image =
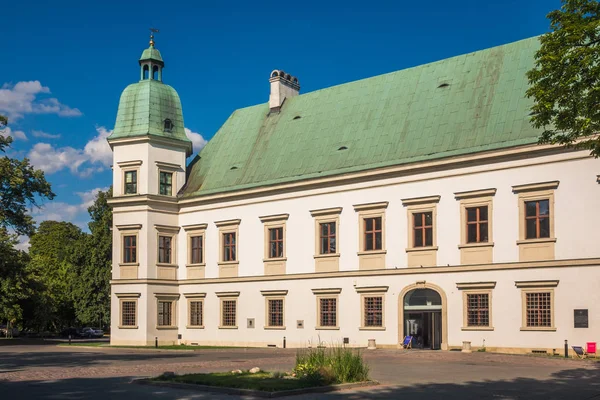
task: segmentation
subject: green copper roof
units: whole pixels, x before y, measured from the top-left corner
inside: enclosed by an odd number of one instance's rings
[[[121,138],[151,135],[178,140],[191,143],[185,134],[181,103],[177,92],[170,86],[156,80],[146,79],[130,85],[124,90],[121,96],[114,130],[108,140]],[[170,119],[173,125],[171,131],[165,130],[165,119]]]
[[[141,57],[140,57],[139,61],[150,60],[154,60],[158,61],[163,62],[163,60],[160,53],[158,49],[157,50],[154,46],[150,46],[150,47],[144,50]]]
[[[534,143],[541,132],[532,128],[529,122],[530,100],[524,97],[528,85],[526,73],[533,65],[535,52],[539,47],[538,37],[525,40],[297,96],[286,100],[279,114],[269,114],[269,104],[262,104],[235,111],[190,165],[189,179],[182,196],[187,197],[256,187],[340,174]]]

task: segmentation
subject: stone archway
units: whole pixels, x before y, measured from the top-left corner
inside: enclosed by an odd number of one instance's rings
[[[448,346],[447,309],[447,298],[443,289],[436,285],[424,281],[422,282],[418,282],[405,287],[399,295],[398,302],[398,346],[400,346],[404,338],[404,299],[407,293],[415,289],[431,289],[437,292],[441,296],[442,310],[442,315],[441,317],[442,321],[441,350],[448,350]]]

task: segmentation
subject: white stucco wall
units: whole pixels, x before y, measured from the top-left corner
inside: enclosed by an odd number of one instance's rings
[[[481,346],[485,338],[486,347],[562,349],[565,338],[573,345],[581,345],[588,341],[600,341],[600,300],[598,267],[557,268],[438,274],[421,274],[378,277],[354,277],[217,284],[180,285],[181,296],[177,305],[178,331],[157,331],[155,323],[145,324],[156,319],[156,299],[153,293],[164,293],[170,288],[162,286],[150,286],[147,293],[143,285],[120,285],[112,288],[116,293],[140,292],[140,330],[113,330],[114,340],[120,342],[137,339],[142,343],[152,344],[156,336],[163,343],[177,343],[176,332],[182,335],[182,342],[209,345],[265,346],[274,345],[281,347],[285,335],[288,347],[305,347],[320,340],[329,343],[341,343],[344,337],[348,337],[352,346],[366,346],[369,339],[375,339],[379,345],[395,345],[402,333],[398,324],[399,294],[406,286],[422,281],[439,286],[446,293],[448,314],[448,345],[456,347],[462,345],[462,341],[471,341],[474,346]],[[515,281],[536,280],[559,280],[558,286],[554,290],[555,323],[556,331],[521,331],[522,306],[521,289],[515,287]],[[496,285],[492,292],[492,331],[461,331],[463,319],[462,291],[457,289],[456,282],[474,282],[493,281]],[[389,286],[385,299],[385,331],[360,331],[360,296],[354,286]],[[320,288],[342,288],[339,298],[339,330],[316,330],[316,296],[311,290]],[[260,290],[288,290],[285,300],[285,330],[265,330],[265,299]],[[220,300],[215,293],[223,291],[239,291],[237,329],[219,329]],[[204,329],[187,329],[188,305],[184,293],[207,293],[204,302]],[[589,328],[573,328],[573,309],[589,309]],[[247,318],[255,318],[255,328],[246,328]],[[296,328],[296,320],[304,320],[304,329]],[[119,313],[113,302],[113,320]]]
[[[408,227],[407,212],[400,199],[436,195],[441,196],[437,209],[437,223],[438,265],[460,265],[460,207],[454,192],[493,188],[497,189],[493,202],[493,263],[519,261],[518,241],[518,200],[511,187],[515,185],[559,180],[560,184],[555,193],[556,259],[600,257],[600,247],[596,239],[600,234],[600,213],[597,208],[600,191],[596,176],[600,169],[599,160],[586,159],[488,171],[484,170],[500,165],[481,166],[478,173],[469,173],[470,169],[463,169],[464,174],[436,179],[436,175],[445,175],[445,171],[418,176],[419,181],[403,183],[403,177],[370,183],[376,187],[359,189],[368,184],[356,184],[333,188],[328,194],[321,190],[300,193],[302,197],[288,198],[273,196],[238,205],[223,202],[211,206],[182,208],[178,221],[180,225],[207,223],[206,238],[206,278],[218,277],[218,229],[213,222],[231,219],[241,219],[239,230],[239,276],[263,275],[263,225],[258,216],[288,213],[289,217],[286,224],[287,244],[287,274],[314,272],[314,219],[308,210],[342,206],[339,237],[340,270],[358,270],[358,216],[352,205],[375,202],[389,201],[386,213],[386,266],[402,268],[408,264],[406,254]],[[186,264],[185,234],[182,230],[179,242],[179,266]],[[185,268],[179,268],[179,279],[185,279]],[[505,163],[504,167],[512,167],[513,163]],[[551,156],[548,160],[557,159],[561,156]],[[577,213],[572,207],[576,204]]]
[[[290,347],[303,346],[318,339],[337,342],[348,336],[351,344],[364,346],[371,337],[381,344],[396,345],[400,333],[398,329],[398,295],[406,286],[424,280],[442,288],[447,296],[449,346],[460,346],[463,340],[471,340],[476,347],[485,339],[487,347],[561,348],[564,338],[575,344],[600,340],[600,291],[600,267],[577,267],[522,269],[383,276],[341,277],[314,279],[219,283],[167,286],[127,283],[112,286],[113,293],[140,292],[140,327],[136,330],[114,329],[118,323],[118,300],[113,296],[113,341],[148,343],[159,337],[165,344],[181,333],[183,342],[197,342],[202,344],[281,345],[284,335]],[[218,278],[219,236],[215,221],[241,219],[238,242],[239,276],[263,276],[264,228],[259,216],[279,214],[290,214],[286,224],[286,275],[314,272],[315,221],[308,210],[342,206],[339,230],[340,271],[358,271],[358,216],[353,206],[357,204],[387,201],[385,238],[386,248],[386,267],[404,269],[407,264],[407,212],[400,199],[437,195],[441,197],[437,207],[437,265],[460,265],[460,206],[454,192],[493,188],[497,189],[493,202],[493,263],[519,263],[518,196],[511,190],[514,185],[555,181],[561,182],[554,193],[555,260],[600,258],[600,213],[599,209],[600,189],[596,176],[600,171],[600,161],[582,157],[580,152],[529,158],[426,173],[298,192],[201,205],[182,206],[179,215],[153,211],[145,207],[132,207],[114,215],[114,224],[143,224],[140,233],[139,278],[156,278],[156,224],[178,226],[206,223],[205,246],[206,278]],[[558,280],[554,303],[556,332],[521,332],[521,290],[515,287],[515,280]],[[153,293],[163,293],[168,290],[182,293],[205,292],[205,329],[187,329],[187,300],[182,294],[178,303],[178,330],[169,332],[156,329],[156,299]],[[496,285],[492,292],[492,314],[494,331],[461,331],[463,319],[462,292],[456,288],[456,282],[494,281]],[[360,331],[359,296],[353,286],[389,286],[385,304],[385,331]],[[340,287],[340,331],[316,331],[316,301],[311,289]],[[265,299],[259,290],[289,290],[285,305],[286,330],[264,330]],[[238,306],[238,330],[219,329],[219,300],[215,293],[220,291],[240,291]],[[187,236],[183,229],[177,235],[177,279],[186,280]],[[573,310],[577,308],[589,309],[590,327],[586,329],[573,329]],[[154,168],[156,160],[164,156],[174,163],[179,156],[161,150],[144,162]],[[118,266],[120,251],[120,233],[115,229],[113,265]],[[128,151],[117,154],[117,147],[114,160],[142,159]],[[246,318],[255,318],[256,328],[246,329]],[[304,320],[305,329],[296,329],[296,320]],[[118,268],[113,268],[113,279],[119,279]],[[121,184],[115,171],[115,187]],[[150,180],[157,179],[157,173],[148,175]],[[154,182],[147,185],[152,190],[157,187]]]

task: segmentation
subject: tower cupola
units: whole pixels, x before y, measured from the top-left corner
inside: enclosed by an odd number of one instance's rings
[[[184,123],[180,98],[174,88],[163,83],[163,74],[164,62],[159,50],[155,48],[154,35],[150,36],[150,47],[144,50],[139,60],[141,75],[139,81],[128,86],[121,95],[117,116],[113,132],[108,140],[111,145],[118,139],[138,137],[168,139],[173,146],[185,148],[186,156],[191,155],[192,145],[185,132]]]
[[[158,49],[155,48],[154,35],[154,29],[150,37],[149,48],[144,50],[139,60],[140,68],[140,80],[146,80],[148,79],[162,81],[162,71],[164,67],[164,62]]]

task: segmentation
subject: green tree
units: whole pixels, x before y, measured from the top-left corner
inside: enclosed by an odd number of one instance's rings
[[[23,312],[22,302],[28,297],[29,292],[28,279],[25,271],[25,267],[28,260],[28,255],[24,252],[16,249],[17,239],[17,235],[10,235],[6,228],[0,227],[0,294],[0,322],[5,323],[9,326],[14,326],[22,320]]]
[[[27,207],[38,206],[39,201],[45,198],[51,200],[55,197],[50,185],[46,180],[43,171],[34,169],[27,158],[20,160],[3,155],[0,159],[0,227],[13,229],[19,235],[32,235],[34,228],[33,218],[27,213]],[[5,153],[7,148],[12,144],[12,137],[0,135],[0,152]],[[7,118],[0,115],[0,129],[5,128],[8,122]]]
[[[91,234],[86,236],[83,247],[83,261],[78,269],[78,277],[74,292],[76,316],[82,324],[104,326],[110,324],[110,284],[112,260],[112,236],[111,232],[112,222],[112,211],[106,200],[112,197],[112,188],[105,192],[99,191],[95,202],[88,210],[92,221],[88,224]]]
[[[31,259],[27,267],[35,293],[33,301],[33,315],[28,316],[32,319],[32,325],[39,329],[57,331],[75,323],[74,290],[77,279],[77,267],[82,261],[82,252],[81,247],[86,235],[81,229],[69,222],[43,221],[36,232],[31,236],[29,254]]]
[[[8,157],[5,152],[12,142],[12,137],[0,135],[0,153],[4,154],[0,159],[0,321],[7,321],[13,325],[21,321],[25,311],[24,306],[32,292],[30,288],[30,280],[27,273],[26,268],[29,259],[27,253],[16,249],[18,234],[31,234],[34,229],[34,223],[27,211],[28,207],[37,206],[40,200],[53,198],[54,194],[42,171],[34,169],[27,159],[20,160]],[[5,130],[9,120],[4,116],[0,114],[0,133]],[[14,234],[9,233],[8,228],[13,229]]]
[[[534,100],[531,122],[534,127],[545,129],[539,139],[540,143],[560,144],[590,150],[592,156],[600,157],[600,139],[597,135],[600,131],[600,5],[597,0],[562,0],[561,8],[548,14],[552,30],[540,37],[541,47],[536,53],[535,67],[527,73],[530,85],[526,95]]]

